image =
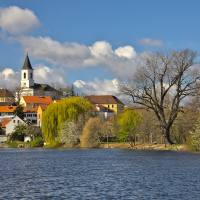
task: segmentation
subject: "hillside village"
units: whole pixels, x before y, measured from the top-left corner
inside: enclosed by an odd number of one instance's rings
[[[14,130],[16,126],[20,124],[23,125],[30,124],[36,127],[41,127],[43,113],[47,107],[51,104],[57,103],[64,99],[63,93],[52,87],[47,84],[40,84],[34,82],[34,70],[31,65],[31,63],[27,54],[23,67],[21,70],[21,88],[18,88],[15,92],[15,97],[11,92],[4,88],[0,88],[0,121],[2,130],[2,134],[0,136],[0,142],[4,142],[9,141],[10,136]],[[124,108],[124,104],[116,97],[112,95],[90,95],[83,97],[92,103],[92,112],[96,115],[101,117],[107,119],[121,112]],[[23,109],[24,117],[23,121],[19,116],[14,115],[15,109],[20,105]],[[32,139],[28,135],[24,137],[24,142],[30,141]]]

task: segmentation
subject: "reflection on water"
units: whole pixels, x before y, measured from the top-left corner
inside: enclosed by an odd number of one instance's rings
[[[145,151],[123,150],[110,149],[70,150],[40,149],[0,149],[0,157],[1,161],[0,172],[1,176],[0,187],[0,199],[127,199],[200,199],[200,179],[199,175],[200,169],[200,153],[165,151]]]

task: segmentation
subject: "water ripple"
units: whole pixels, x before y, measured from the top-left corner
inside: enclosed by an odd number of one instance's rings
[[[126,199],[167,199],[200,199],[200,179],[199,175],[200,167],[200,154],[187,152],[161,151],[139,151],[107,149],[97,150],[63,150],[41,149],[0,149],[0,154],[1,164],[0,171],[1,175],[0,190],[0,199],[59,199]]]

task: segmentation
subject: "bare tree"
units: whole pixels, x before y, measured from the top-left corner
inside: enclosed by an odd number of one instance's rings
[[[133,77],[126,82],[119,82],[119,89],[121,94],[128,95],[133,103],[136,103],[153,110],[155,114],[158,119],[163,132],[162,132],[165,144],[173,144],[170,138],[170,129],[176,118],[177,118],[178,112],[180,112],[182,108],[180,102],[185,98],[191,95],[195,94],[196,83],[199,78],[199,74],[193,62],[196,56],[197,56],[197,52],[187,49],[179,51],[168,50],[164,52],[162,51],[158,51],[147,54],[139,65],[137,70]]]
[[[21,97],[22,91],[21,85],[19,84],[15,84],[13,87],[11,93],[12,91],[12,93],[15,97],[15,101],[19,102]]]

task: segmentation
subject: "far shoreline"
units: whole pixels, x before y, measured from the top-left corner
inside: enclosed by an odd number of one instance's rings
[[[137,144],[132,146],[131,145],[130,143],[119,143],[115,142],[117,143],[105,143],[101,144],[101,146],[95,148],[93,147],[80,147],[80,145],[74,146],[61,145],[57,146],[50,146],[38,147],[41,148],[47,148],[51,149],[56,148],[61,148],[80,149],[122,149],[139,150],[165,150],[184,151],[189,151],[189,145],[183,144],[179,144],[167,145],[165,148],[165,144],[157,144],[155,145],[146,143],[142,144],[135,143]],[[22,142],[17,142],[17,144],[16,146],[12,146],[8,144],[10,143],[0,143],[0,148],[34,148],[36,147],[32,147],[26,143]],[[37,146],[36,148],[38,148]]]

